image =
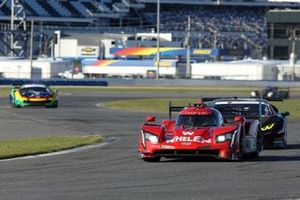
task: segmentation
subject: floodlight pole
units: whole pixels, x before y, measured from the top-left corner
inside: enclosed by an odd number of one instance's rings
[[[156,58],[157,56],[156,61],[157,68],[156,75],[156,79],[159,79],[159,74],[160,58],[160,0],[157,0],[157,54]]]
[[[13,50],[14,50],[14,32],[15,28],[14,23],[14,6],[15,8],[14,0],[11,0],[11,19],[10,30],[11,28],[10,32],[11,30],[10,35],[10,50],[11,48],[10,55],[11,57],[15,56],[15,54]]]
[[[190,35],[191,21],[190,14],[188,17],[188,26],[187,31],[186,46],[186,52],[187,50],[186,55],[186,78],[191,78],[191,67],[190,58],[191,54],[190,50],[191,52],[190,41]]]
[[[292,60],[293,58],[292,64],[293,62],[292,69],[292,79],[294,82],[295,78],[295,63],[296,59],[295,48],[295,30],[293,30],[293,34],[292,38],[293,36],[292,43],[292,52],[293,56]]]
[[[295,65],[297,60],[297,56],[295,47],[296,43],[296,40],[300,40],[299,39],[296,35],[296,29],[293,29],[291,33],[291,37],[289,38],[292,42],[292,52],[290,57],[292,64],[292,79],[294,82],[295,78],[295,73],[296,73],[295,69]]]
[[[30,69],[31,77],[32,79],[33,64],[33,42],[34,32],[33,34],[34,26],[34,22],[35,21],[31,20],[31,28],[30,43],[30,57],[29,55],[30,61]]]

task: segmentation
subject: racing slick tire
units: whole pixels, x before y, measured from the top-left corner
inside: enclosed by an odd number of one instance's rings
[[[56,102],[50,105],[47,105],[46,108],[58,108],[58,101],[54,101]]]
[[[58,105],[56,104],[54,105],[46,106],[46,108],[58,108]]]
[[[287,148],[287,134],[286,134],[283,140],[283,148]]]
[[[20,108],[21,106],[15,104],[15,101],[14,103],[13,99],[11,95],[9,98],[9,103],[12,108]]]
[[[287,144],[287,133],[285,133],[284,138],[282,140],[282,145],[279,147],[278,148],[282,149],[286,149],[288,145]]]
[[[13,101],[13,99],[11,95],[9,97],[9,103],[12,108],[16,107]]]
[[[250,159],[257,159],[259,157],[260,153],[263,149],[263,134],[259,132],[257,135],[256,150],[255,152],[251,152],[251,153],[245,155],[245,158]]]
[[[160,156],[155,156],[157,157],[149,157],[145,158],[147,157],[141,159],[144,161],[149,162],[159,162],[161,158]]]

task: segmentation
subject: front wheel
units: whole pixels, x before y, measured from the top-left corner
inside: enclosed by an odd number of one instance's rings
[[[287,148],[287,133],[285,133],[283,140],[282,138],[282,143],[281,144],[276,146],[274,144],[275,148],[283,149]]]
[[[58,108],[58,105],[56,104],[54,105],[49,105],[45,107],[47,108]]]
[[[14,102],[13,99],[13,98],[10,94],[9,99],[9,103],[12,108],[16,108],[17,107]]]

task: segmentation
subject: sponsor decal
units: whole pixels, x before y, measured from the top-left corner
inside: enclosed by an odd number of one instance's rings
[[[191,144],[191,142],[182,142],[181,145],[186,146],[192,145]]]
[[[80,56],[97,56],[98,51],[98,47],[90,46],[80,46],[82,47],[78,47]]]
[[[201,136],[175,136],[175,137],[171,139],[166,141],[168,143],[183,142],[194,142],[202,144],[207,143],[207,144],[211,143],[211,139],[206,139]]]
[[[193,52],[193,54],[206,55],[207,55],[211,54],[211,50],[207,49],[195,49]]]
[[[173,63],[171,62],[166,61],[163,61],[159,62],[159,67],[172,67],[173,65]],[[155,62],[154,65],[154,66],[158,66],[157,65],[158,62]]]
[[[190,136],[194,134],[194,132],[184,131],[182,131],[182,134],[185,135],[190,135]]]
[[[264,131],[270,130],[274,127],[274,123],[267,125],[263,127],[261,127],[261,130]]]
[[[175,149],[175,147],[174,146],[166,145],[161,145],[161,148],[164,149]]]

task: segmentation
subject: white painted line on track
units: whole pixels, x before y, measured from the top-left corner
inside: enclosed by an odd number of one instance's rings
[[[4,162],[18,160],[22,160],[38,158],[52,156],[61,155],[65,154],[78,152],[95,148],[99,148],[105,146],[109,144],[117,138],[113,137],[110,137],[105,140],[105,141],[98,144],[96,144],[85,146],[80,147],[72,149],[66,150],[50,153],[40,154],[27,156],[12,158],[4,159],[0,160],[0,162]]]

